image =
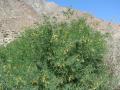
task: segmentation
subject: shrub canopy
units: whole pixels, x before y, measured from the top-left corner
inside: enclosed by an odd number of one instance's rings
[[[100,32],[94,31],[86,24],[84,19],[78,19],[80,20],[75,20],[68,23],[59,23],[61,24],[49,23],[49,22],[34,28],[30,28],[24,33],[23,34],[21,38],[16,40],[9,44],[5,48],[1,48],[0,55],[0,65],[1,69],[0,73],[2,76],[1,84],[5,88],[19,88],[23,90],[36,90],[37,86],[39,90],[105,90],[109,87],[105,87],[107,86],[107,78],[108,76],[106,72],[106,67],[103,62],[103,58],[105,50],[105,41],[103,35],[100,34]],[[4,86],[4,81],[6,82]]]

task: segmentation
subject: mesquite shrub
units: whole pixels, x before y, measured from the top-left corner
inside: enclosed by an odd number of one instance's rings
[[[84,19],[80,19],[78,20],[74,20],[70,22],[66,23],[61,23],[57,24],[48,22],[42,25],[29,29],[24,33],[20,39],[18,39],[7,45],[1,53],[1,59],[3,62],[10,63],[5,61],[10,60],[12,60],[10,64],[15,67],[16,63],[22,66],[18,66],[16,71],[13,69],[9,69],[15,71],[11,73],[14,77],[17,77],[16,73],[17,71],[17,74],[24,78],[24,82],[23,84],[22,79],[17,85],[16,83],[14,79],[14,78],[9,79],[9,81],[7,78],[8,86],[16,85],[17,88],[21,88],[32,81],[32,79],[38,77],[37,81],[31,82],[33,83],[29,85],[38,86],[38,90],[108,90],[108,76],[106,66],[103,61],[103,58],[106,50],[104,37],[100,32],[94,31],[87,25]]]

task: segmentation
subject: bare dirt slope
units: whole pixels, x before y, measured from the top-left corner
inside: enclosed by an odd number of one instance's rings
[[[37,15],[35,11],[34,10],[33,11],[31,7],[27,6],[24,2],[17,0],[0,0],[0,44],[7,43],[14,39],[14,37],[16,37],[19,32],[20,31],[22,27],[32,25],[37,19]]]
[[[13,40],[17,37],[18,37],[23,27],[25,27],[33,25],[36,23],[37,23],[44,17],[40,17],[42,16],[42,14],[50,15],[48,16],[53,17],[59,21],[62,21],[67,19],[65,15],[65,11],[66,13],[68,9],[57,5],[53,2],[47,2],[47,0],[0,0],[0,45],[11,42]],[[106,60],[109,65],[111,68],[113,75],[117,78],[118,82],[115,87],[120,86],[120,25],[116,24],[113,24],[109,22],[105,22],[104,20],[98,19],[86,13],[75,10],[71,17],[72,18],[74,18],[83,17],[87,19],[87,23],[92,27],[97,30],[101,31],[103,33],[109,33],[112,35],[107,39],[108,45],[108,52],[106,56]]]

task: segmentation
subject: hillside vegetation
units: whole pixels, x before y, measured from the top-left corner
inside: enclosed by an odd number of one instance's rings
[[[3,45],[0,49],[0,90],[110,90],[109,87],[109,76],[107,72],[107,68],[103,61],[103,58],[105,53],[106,47],[106,43],[104,39],[104,37],[100,32],[94,31],[87,25],[86,24],[84,19],[80,19],[78,20],[74,20],[68,23],[61,23],[57,24],[55,23],[51,23],[48,21],[45,23],[34,28],[28,28],[22,35],[19,39],[17,39],[6,46],[5,48]]]

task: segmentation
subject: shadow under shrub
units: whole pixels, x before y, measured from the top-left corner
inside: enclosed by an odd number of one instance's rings
[[[92,29],[87,25],[86,24],[84,19],[80,19],[78,20],[72,21],[69,23],[63,23],[59,24],[51,23],[46,23],[33,29],[29,29],[23,34],[21,38],[7,45],[7,47],[3,50],[2,51],[1,55],[1,60],[5,63],[10,63],[7,61],[11,59],[10,64],[14,66],[17,62],[17,64],[22,65],[21,68],[16,69],[20,72],[15,71],[13,72],[13,76],[16,75],[15,72],[20,76],[24,76],[23,77],[27,85],[31,81],[35,79],[37,80],[35,84],[37,85],[39,90],[108,90],[108,76],[107,72],[106,65],[104,65],[103,58],[106,50],[104,37],[98,32],[92,31]],[[23,84],[25,83],[21,82],[20,86],[25,85]],[[13,81],[13,84],[9,84],[12,86],[15,83]],[[4,50],[4,54],[3,56],[3,52]],[[6,82],[10,82],[9,80]],[[27,70],[30,69],[30,71]],[[35,78],[38,77],[40,78]],[[34,84],[29,84],[32,85]]]

